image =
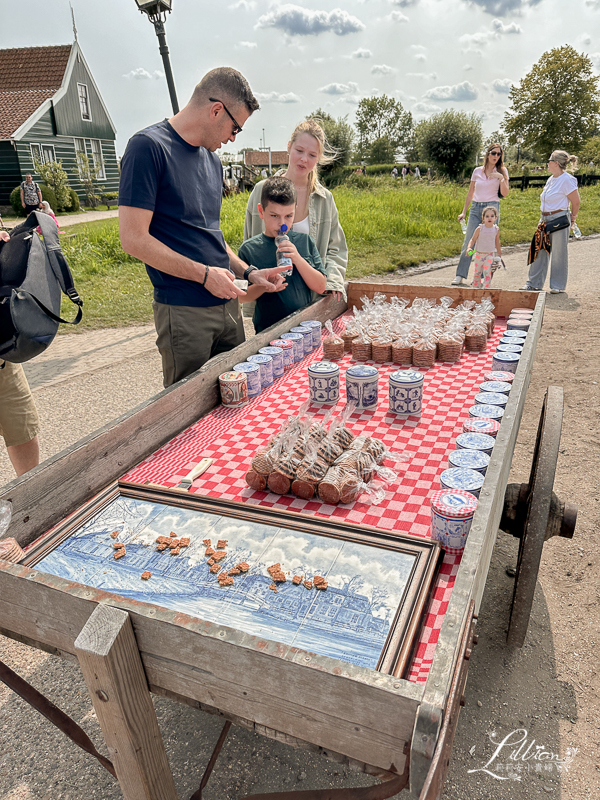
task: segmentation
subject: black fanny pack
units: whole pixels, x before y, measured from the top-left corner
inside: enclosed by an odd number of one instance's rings
[[[568,215],[565,214],[549,221],[545,220],[546,233],[551,234],[561,230],[570,227],[571,223]]]

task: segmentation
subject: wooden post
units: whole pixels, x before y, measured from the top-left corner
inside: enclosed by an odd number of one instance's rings
[[[161,736],[131,622],[127,612],[107,605],[98,605],[75,641],[75,649],[125,800],[177,800],[177,794]]]

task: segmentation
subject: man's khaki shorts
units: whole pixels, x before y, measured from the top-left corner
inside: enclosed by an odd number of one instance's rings
[[[6,446],[16,446],[24,444],[31,440],[39,433],[40,424],[38,415],[25,374],[21,365],[0,360],[0,435],[4,438]]]

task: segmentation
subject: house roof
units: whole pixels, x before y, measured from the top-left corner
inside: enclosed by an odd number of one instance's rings
[[[0,138],[9,138],[40,106],[43,102],[52,97],[61,87],[73,45],[60,45],[58,46],[14,48],[0,50]]]
[[[244,156],[244,163],[248,166],[252,166],[265,167],[269,165],[269,153],[265,151],[245,151]],[[289,161],[289,152],[285,151],[271,151],[271,162],[273,166],[279,166],[288,165]]]

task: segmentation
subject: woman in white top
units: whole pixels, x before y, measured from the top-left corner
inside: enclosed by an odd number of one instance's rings
[[[459,222],[464,220],[470,207],[468,222],[460,258],[457,268],[456,276],[451,285],[465,285],[471,261],[471,257],[467,255],[468,244],[478,226],[482,224],[482,211],[489,206],[496,208],[499,223],[500,217],[500,209],[499,196],[506,197],[509,191],[509,175],[503,164],[504,152],[502,146],[498,143],[490,145],[487,149],[483,167],[478,167],[473,171],[469,188],[462,213],[458,217]]]
[[[577,178],[565,171],[569,165],[577,167],[577,157],[570,155],[565,151],[558,150],[553,152],[548,162],[548,170],[551,176],[548,180],[541,195],[541,221],[548,222],[562,216],[567,216],[570,224],[550,235],[551,253],[540,249],[534,262],[530,265],[527,283],[521,288],[525,290],[539,291],[543,288],[550,263],[550,293],[560,293],[565,291],[568,277],[568,255],[567,248],[570,228],[575,222],[580,206],[580,197],[577,186]]]
[[[336,155],[329,153],[324,131],[315,119],[309,119],[300,123],[294,131],[288,144],[289,162],[286,170],[280,170],[276,174],[289,178],[295,185],[297,193],[296,217],[292,229],[309,234],[316,245],[326,270],[327,282],[326,291],[331,292],[339,299],[346,297],[344,284],[348,258],[348,252],[345,235],[339,221],[338,211],[332,193],[318,182],[318,165],[332,162]],[[258,213],[258,207],[264,182],[260,181],[254,188],[248,201],[244,227],[244,240],[264,231],[263,223]]]

